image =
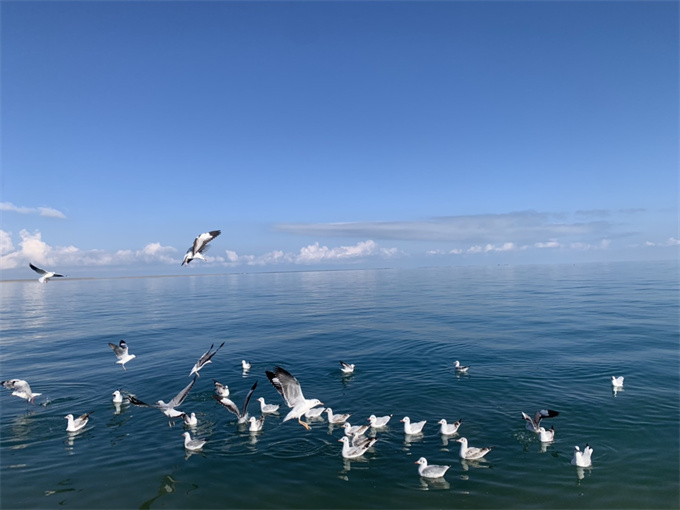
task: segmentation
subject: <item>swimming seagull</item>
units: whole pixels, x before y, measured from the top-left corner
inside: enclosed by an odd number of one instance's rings
[[[525,426],[527,430],[528,430],[538,434],[539,430],[540,424],[543,418],[551,418],[559,415],[559,412],[552,410],[548,409],[544,409],[536,412],[533,419],[522,411],[522,415],[526,422]]]
[[[441,419],[438,423],[440,426],[440,434],[445,435],[452,435],[456,434],[459,428],[462,423],[462,419],[457,421],[452,424],[448,424],[445,419]]]
[[[48,283],[49,280],[54,277],[67,277],[67,275],[60,274],[39,268],[31,263],[29,263],[30,268],[40,275],[39,282],[42,283]]]
[[[286,403],[291,410],[286,416],[283,421],[287,421],[293,418],[297,418],[299,423],[308,430],[311,428],[308,424],[301,421],[301,417],[310,409],[319,405],[324,405],[319,399],[305,399],[301,390],[300,384],[294,376],[284,369],[278,366],[274,368],[274,372],[266,371],[266,374],[271,383],[283,397]]]
[[[622,376],[617,377],[613,376],[611,378],[612,386],[616,388],[622,388],[624,383],[624,377]]]
[[[311,419],[320,418],[323,413],[326,409],[323,407],[317,407],[315,408],[310,409],[303,415],[307,418]]]
[[[345,422],[343,426],[344,431],[346,436],[354,437],[364,435],[368,429],[370,425],[362,425],[352,426],[349,422]]]
[[[407,416],[400,421],[404,423],[404,431],[406,434],[413,435],[422,433],[423,428],[426,422],[426,421],[411,423],[410,418]]]
[[[18,379],[12,379],[3,381],[1,383],[5,388],[13,390],[12,395],[26,400],[28,404],[28,402],[34,403],[34,398],[42,394],[43,393],[33,393],[27,381]]]
[[[324,410],[327,414],[329,424],[340,424],[345,422],[351,415],[350,413],[340,414],[334,414],[331,408],[328,407]]]
[[[475,460],[480,459],[490,452],[493,447],[478,448],[472,447],[468,447],[468,442],[466,438],[463,437],[455,441],[462,443],[461,444],[459,455],[461,459],[471,460]]]
[[[372,428],[381,428],[386,426],[391,419],[392,415],[388,415],[380,417],[376,417],[375,415],[371,415],[368,419],[369,423]]]
[[[580,450],[579,446],[574,446],[574,454],[570,464],[580,467],[592,467],[591,456],[593,450],[587,443],[583,451]]]
[[[195,412],[193,412],[189,415],[185,413],[182,414],[182,418],[186,426],[193,427],[197,426],[197,418]]]
[[[443,477],[446,472],[451,466],[445,465],[428,465],[426,458],[422,457],[414,463],[419,465],[418,472],[421,477],[428,478],[438,478]]]
[[[251,366],[251,364],[245,360],[242,360],[241,365],[242,363],[242,368],[244,372],[250,370]]]
[[[461,365],[459,361],[457,359],[455,362],[454,360],[454,365],[456,372],[461,373],[467,373],[467,372],[470,367]]]
[[[221,234],[221,230],[215,230],[205,233],[203,233],[196,237],[191,247],[187,251],[181,266],[188,265],[192,260],[196,258],[204,260],[203,254],[208,250],[208,243]]]
[[[117,364],[121,364],[124,370],[126,371],[125,364],[137,356],[133,354],[129,354],[128,350],[128,346],[125,340],[121,340],[118,345],[112,343],[108,343],[109,347],[111,348],[118,359]]]
[[[112,395],[113,395],[113,402],[116,403],[121,403],[123,402],[123,398],[121,393],[120,390],[115,390]]]
[[[195,373],[200,376],[198,373],[206,364],[211,363],[211,359],[223,346],[225,342],[221,342],[223,343],[214,351],[212,351],[214,344],[211,344],[210,348],[203,354],[195,364],[192,369],[189,375],[190,376]]]
[[[554,426],[547,430],[542,426],[538,428],[539,438],[540,442],[545,443],[554,442],[555,432]]]
[[[231,412],[237,416],[239,424],[247,422],[249,417],[247,410],[248,405],[251,397],[253,393],[257,386],[257,382],[256,380],[248,393],[246,397],[241,411],[238,407],[232,400],[226,397],[220,397],[213,394],[213,398],[216,400]]]
[[[354,364],[349,364],[342,361],[340,361],[341,369],[341,371],[345,374],[349,374],[354,372],[355,366]]]
[[[344,436],[338,441],[343,443],[342,452],[343,458],[349,459],[361,457],[378,439],[374,437],[368,438],[355,445],[350,445],[350,439],[346,436]]]
[[[280,406],[279,404],[266,404],[264,399],[265,398],[261,397],[257,399],[260,403],[261,409],[262,414],[270,414],[277,413]]]
[[[201,449],[207,441],[203,439],[192,439],[189,432],[185,432],[181,435],[184,436],[184,445],[185,449],[192,451],[196,451]]]
[[[73,415],[71,414],[66,415],[64,418],[68,420],[66,431],[71,432],[76,432],[82,429],[88,423],[89,417],[92,412],[86,413],[74,419]]]
[[[262,430],[264,421],[264,415],[261,415],[259,419],[254,417],[250,417],[249,422],[250,423],[249,427],[249,431],[252,432],[258,432]]]
[[[218,396],[223,397],[228,397],[230,393],[228,386],[220,383],[216,380],[213,379],[215,388],[215,392]]]
[[[175,408],[179,406],[183,403],[196,381],[197,377],[194,376],[193,380],[171,400],[167,404],[163,400],[159,400],[154,404],[147,404],[141,401],[132,395],[127,396],[130,403],[137,406],[154,407],[162,411],[169,419],[169,426],[173,426],[171,420],[177,418],[185,414]]]

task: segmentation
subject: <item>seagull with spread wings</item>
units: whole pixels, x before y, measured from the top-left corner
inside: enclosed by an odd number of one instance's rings
[[[209,232],[203,233],[196,237],[191,247],[187,251],[182,262],[181,266],[188,265],[194,258],[205,260],[203,254],[209,249],[208,243],[221,234],[221,230],[214,230]]]
[[[39,283],[48,283],[49,280],[54,277],[67,277],[67,275],[60,274],[42,269],[36,266],[29,262],[29,266],[32,270],[41,275],[39,279]]]
[[[281,395],[291,410],[283,420],[284,422],[297,417],[298,422],[308,430],[311,428],[307,423],[301,421],[301,417],[310,409],[319,405],[324,405],[319,399],[306,399],[301,390],[300,384],[294,376],[284,369],[276,366],[274,372],[266,371],[266,374],[271,383]]]

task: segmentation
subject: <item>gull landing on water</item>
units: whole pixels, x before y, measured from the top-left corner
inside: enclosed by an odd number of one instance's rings
[[[13,396],[24,399],[32,404],[34,403],[34,398],[42,394],[43,393],[33,393],[27,381],[18,379],[8,380],[0,382],[5,388],[13,390],[12,395]]]
[[[196,237],[191,247],[187,251],[181,266],[188,265],[192,260],[196,258],[204,260],[203,254],[208,250],[208,243],[221,234],[221,230],[215,230],[205,233],[203,233]]]
[[[166,403],[162,400],[158,400],[155,404],[147,404],[141,401],[132,395],[127,396],[130,403],[137,406],[154,407],[160,410],[169,418],[169,426],[173,426],[170,420],[183,416],[185,413],[176,409],[175,408],[182,404],[195,383],[197,378],[195,375],[193,380],[170,401],[171,402]]]
[[[89,417],[92,412],[86,413],[74,419],[73,415],[71,414],[66,415],[64,418],[68,420],[68,422],[66,430],[69,432],[76,432],[84,428],[88,421]]]
[[[233,401],[226,397],[220,397],[213,394],[213,398],[226,408],[231,412],[237,416],[239,424],[247,422],[249,417],[247,410],[248,405],[251,397],[253,393],[257,386],[257,380],[255,382],[247,395],[243,405],[242,410],[239,410],[237,405]]]
[[[559,412],[552,410],[548,409],[544,409],[536,412],[533,419],[529,416],[526,413],[522,412],[522,416],[526,422],[525,426],[527,430],[531,431],[535,433],[539,433],[540,424],[543,418],[551,418],[559,415]]]
[[[192,369],[189,375],[190,376],[195,373],[200,376],[198,373],[204,366],[211,362],[211,358],[223,347],[225,342],[221,342],[223,343],[214,351],[212,351],[214,344],[211,344],[210,348],[203,354],[195,364]]]
[[[126,371],[125,364],[137,356],[133,354],[129,354],[127,344],[125,340],[121,340],[118,345],[112,343],[108,343],[109,347],[111,348],[118,359],[117,364],[121,364],[124,370]]]
[[[319,399],[306,399],[302,393],[300,384],[294,376],[284,369],[276,366],[274,372],[266,371],[266,374],[271,383],[284,399],[286,403],[291,410],[282,421],[284,422],[296,417],[300,424],[308,430],[311,428],[307,423],[301,421],[301,417],[310,409],[319,405],[324,405]]]
[[[29,263],[29,266],[32,270],[41,275],[38,281],[41,283],[48,283],[49,280],[54,277],[67,277],[67,275],[60,274],[39,268],[31,263]]]

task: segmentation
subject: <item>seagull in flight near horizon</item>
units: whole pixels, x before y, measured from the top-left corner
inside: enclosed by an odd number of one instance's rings
[[[189,375],[190,376],[196,373],[196,375],[200,376],[199,372],[206,364],[211,363],[211,358],[223,347],[225,342],[221,342],[223,343],[214,351],[212,351],[214,344],[211,344],[210,348],[203,354],[195,364],[192,369]]]
[[[12,379],[3,381],[1,383],[5,388],[13,390],[12,395],[26,400],[28,404],[28,402],[34,403],[34,398],[42,394],[43,393],[33,393],[27,381],[19,379]]]
[[[249,417],[247,410],[248,405],[251,397],[258,384],[256,380],[246,397],[241,411],[238,407],[232,400],[226,397],[221,397],[215,394],[211,396],[216,400],[222,405],[237,416],[239,424],[247,422]]]
[[[192,260],[196,258],[204,260],[203,254],[209,248],[208,243],[221,234],[221,230],[216,230],[204,233],[197,236],[194,241],[192,246],[187,251],[181,266],[188,265]]]
[[[197,376],[194,376],[193,380],[171,400],[166,404],[163,400],[159,400],[154,404],[148,404],[138,399],[132,395],[127,396],[130,403],[137,406],[154,407],[162,411],[169,419],[169,426],[172,426],[171,419],[180,417],[186,414],[181,411],[174,409],[183,403],[196,381]]]
[[[300,424],[308,430],[311,428],[307,423],[301,421],[301,417],[310,409],[319,405],[324,405],[319,399],[305,399],[298,381],[294,376],[284,369],[277,366],[274,372],[266,371],[266,374],[271,383],[281,395],[291,410],[282,421],[284,422],[296,417]]]
[[[48,283],[49,280],[54,277],[67,277],[67,275],[60,274],[42,269],[36,266],[29,262],[29,266],[32,270],[41,275],[38,281],[42,283]]]
[[[125,364],[137,356],[133,354],[129,354],[127,344],[125,340],[121,340],[118,345],[112,343],[108,343],[109,347],[111,348],[118,359],[117,364],[121,364],[124,370],[126,371]]]

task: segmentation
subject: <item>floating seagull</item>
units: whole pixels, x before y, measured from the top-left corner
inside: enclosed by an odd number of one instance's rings
[[[462,419],[457,421],[452,424],[448,424],[445,419],[442,419],[437,423],[441,425],[440,430],[441,435],[452,435],[456,434],[459,428],[462,423]]]
[[[203,255],[208,249],[208,243],[221,234],[221,230],[215,230],[205,233],[203,233],[196,237],[191,247],[187,251],[181,266],[188,265],[193,259],[197,258],[205,261]]]
[[[345,422],[343,426],[345,434],[346,435],[351,437],[356,436],[360,436],[364,434],[368,430],[369,426],[367,425],[362,425],[352,426],[349,422]]]
[[[271,383],[281,395],[291,410],[286,416],[283,421],[287,421],[293,418],[297,418],[299,423],[308,430],[312,427],[301,421],[301,417],[310,409],[319,405],[324,405],[319,399],[305,399],[301,390],[300,384],[294,376],[284,369],[277,366],[274,372],[266,371],[266,374]]]
[[[262,396],[257,399],[260,403],[261,409],[262,414],[270,414],[277,413],[280,406],[279,404],[267,404],[266,405],[265,400]]]
[[[214,383],[215,389],[216,394],[221,397],[228,397],[230,393],[229,389],[227,385],[224,385],[213,379]]]
[[[68,276],[49,271],[39,268],[31,263],[29,263],[30,268],[40,275],[39,282],[42,283],[48,283],[49,280],[54,277],[66,277]]]
[[[361,457],[377,440],[375,437],[367,438],[359,444],[352,446],[350,444],[350,439],[346,436],[344,436],[338,441],[343,443],[342,452],[343,458],[349,459]]]
[[[617,377],[613,376],[611,378],[612,386],[616,388],[622,388],[624,383],[624,377],[622,376]]]
[[[43,393],[33,393],[27,381],[18,379],[13,379],[11,380],[7,380],[0,383],[6,388],[13,390],[12,395],[26,400],[28,404],[28,402],[34,403],[34,398],[42,394]]]
[[[316,408],[309,409],[304,415],[306,418],[313,419],[321,417],[326,408],[322,407],[314,407]]]
[[[170,401],[171,402],[166,403],[162,400],[158,400],[154,405],[147,404],[141,401],[132,395],[127,396],[130,403],[137,406],[154,407],[162,411],[169,419],[169,426],[173,425],[170,420],[174,418],[177,418],[185,414],[175,408],[182,404],[195,383],[197,378],[195,375],[193,380]]]
[[[185,425],[190,427],[194,427],[197,426],[197,418],[195,412],[193,412],[189,415],[183,412],[182,417]]]
[[[355,366],[354,364],[349,364],[342,361],[340,361],[341,369],[344,374],[349,374],[354,372]]]
[[[190,376],[195,373],[200,376],[198,373],[206,364],[211,363],[211,359],[223,346],[225,342],[221,342],[223,343],[214,351],[212,351],[214,344],[211,344],[209,350],[204,353],[195,364],[192,369],[189,375]]]
[[[368,419],[369,423],[372,428],[381,428],[386,426],[391,419],[392,415],[388,415],[380,417],[376,417],[375,415],[371,415]]]
[[[422,457],[414,463],[419,465],[418,472],[421,477],[428,478],[438,478],[443,477],[446,472],[450,467],[446,465],[428,465],[426,458]]]
[[[411,423],[410,418],[407,416],[400,421],[404,423],[404,431],[406,434],[413,435],[422,433],[423,428],[426,422],[426,421]]]
[[[185,432],[181,435],[184,436],[184,445],[185,449],[192,451],[196,451],[201,449],[205,445],[207,441],[203,439],[192,439],[189,432]]]
[[[545,443],[554,442],[555,432],[554,426],[547,430],[542,426],[538,428],[539,438],[540,442]]]
[[[69,432],[76,432],[82,429],[88,423],[89,417],[92,412],[86,413],[74,419],[73,415],[71,414],[66,415],[64,418],[68,420],[67,428],[65,429]]]
[[[123,401],[123,397],[120,391],[121,390],[115,390],[112,395],[113,395],[113,402],[116,403],[122,403]]]
[[[137,356],[133,354],[129,354],[128,350],[128,346],[125,340],[121,340],[118,345],[112,343],[108,343],[109,347],[111,348],[118,359],[117,364],[121,364],[124,370],[126,371],[125,364]]]
[[[249,431],[252,432],[257,432],[262,430],[264,421],[264,415],[261,415],[259,419],[258,419],[254,417],[250,417],[249,422],[250,423],[249,427]]]
[[[457,359],[455,362],[454,360],[454,365],[456,372],[461,373],[467,373],[467,372],[470,367],[461,365],[459,361]]]
[[[522,411],[522,415],[526,422],[526,429],[535,433],[537,433],[540,426],[541,420],[544,418],[551,418],[559,415],[559,412],[552,410],[548,409],[544,409],[536,412],[533,419]]]
[[[587,443],[583,451],[580,450],[579,446],[574,446],[574,454],[570,464],[580,467],[592,467],[591,456],[593,450]]]
[[[490,452],[493,447],[477,448],[472,447],[468,447],[468,442],[466,438],[463,437],[455,441],[462,443],[461,444],[459,455],[461,459],[471,460],[475,460],[480,459]]]
[[[214,394],[213,397],[216,400],[231,412],[237,416],[239,425],[240,424],[247,422],[249,417],[247,410],[248,405],[251,397],[253,393],[257,386],[257,382],[256,380],[248,393],[246,397],[241,411],[238,407],[232,400],[226,397],[220,397]]]
[[[242,363],[242,368],[244,372],[248,371],[251,367],[251,363],[247,362],[246,360],[242,360],[241,365]]]
[[[334,414],[331,408],[328,407],[324,409],[327,414],[329,424],[340,424],[345,422],[351,415],[350,413],[340,414]]]

